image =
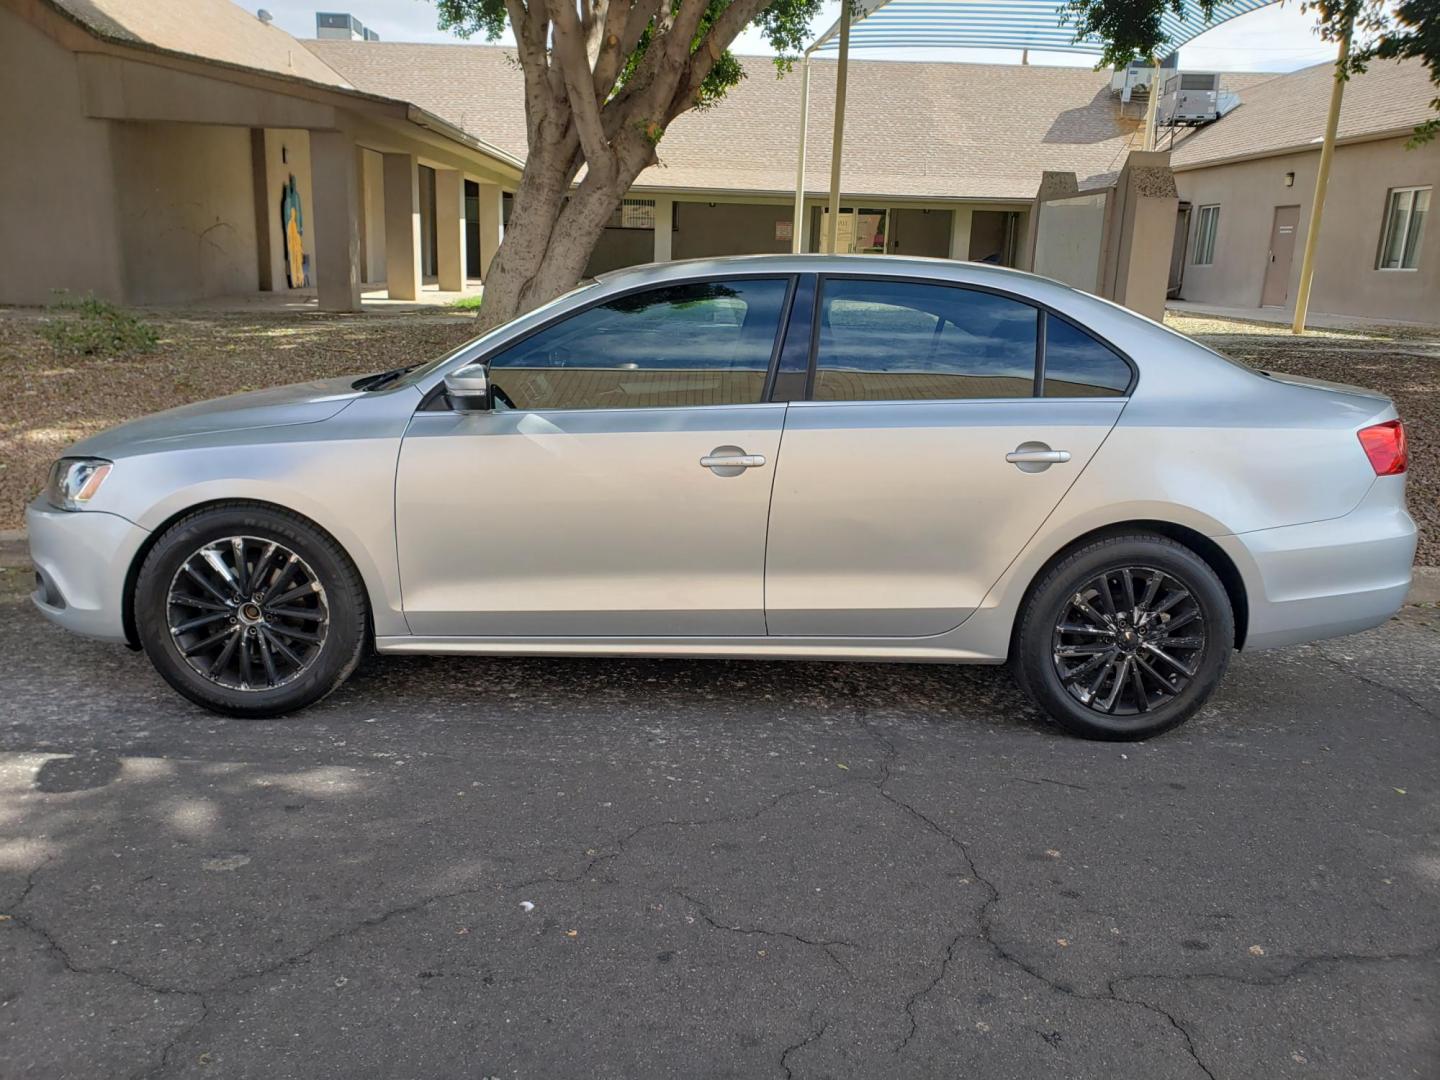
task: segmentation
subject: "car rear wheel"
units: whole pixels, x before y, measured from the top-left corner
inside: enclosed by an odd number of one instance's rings
[[[137,578],[134,605],[139,640],[158,671],[180,694],[213,711],[244,717],[273,717],[302,708],[331,693],[351,674],[362,654],[367,634],[367,604],[359,574],[335,540],[299,516],[271,507],[230,503],[198,511],[171,525],[150,551]]]
[[[1225,671],[1234,642],[1234,615],[1225,588],[1209,565],[1192,550],[1164,536],[1137,534],[1104,538],[1074,551],[1045,573],[1031,590],[1020,617],[1012,660],[1019,684],[1042,710],[1073,734],[1095,739],[1136,740],[1148,738],[1183,723],[1211,697]]]

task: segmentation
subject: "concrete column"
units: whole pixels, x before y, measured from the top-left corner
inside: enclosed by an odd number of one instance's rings
[[[383,180],[385,203],[386,270],[388,296],[393,299],[414,300],[418,298],[421,282],[420,204],[417,161],[413,155],[386,153],[383,157]]]
[[[500,244],[503,232],[502,212],[503,206],[503,193],[499,185],[481,182],[478,186],[480,265],[482,280],[487,277],[491,263]]]
[[[653,262],[669,262],[672,258],[673,214],[673,199],[666,197],[657,197],[655,201],[654,222]]]
[[[270,199],[264,129],[251,129],[252,187],[254,194],[257,247],[257,278],[260,291],[274,291],[275,287],[272,262],[270,220]]]
[[[465,233],[466,227],[464,204],[464,175],[456,170],[436,170],[436,259],[438,283],[440,291],[462,291],[465,281],[466,245]]]
[[[359,206],[359,189],[354,141],[345,133],[317,131],[310,134],[312,193],[314,204],[314,269],[320,309],[328,311],[359,311],[361,307],[360,272],[360,245],[357,221]]]
[[[970,239],[973,211],[971,207],[957,206],[952,211],[949,250],[949,258],[963,261],[969,258]]]

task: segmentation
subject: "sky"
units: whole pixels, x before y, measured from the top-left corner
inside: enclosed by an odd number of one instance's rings
[[[1313,32],[1315,17],[1301,14],[1297,0],[1286,0],[1233,20],[1201,36],[1181,50],[1180,67],[1190,71],[1288,71],[1334,58],[1336,46],[1320,41]],[[348,12],[387,41],[436,42],[461,40],[438,30],[435,10],[430,0],[330,0],[333,6],[321,8],[312,0],[245,0],[244,7],[263,7],[272,13],[276,24],[298,38],[313,38],[316,10]],[[1019,50],[875,49],[854,52],[856,56],[871,59],[951,60],[996,63],[1019,63]],[[1030,53],[1030,62],[1086,66],[1091,62],[1084,54]],[[772,52],[761,35],[749,30],[734,45],[735,52],[758,55]],[[838,15],[840,0],[828,0],[812,27],[812,38],[832,26]]]

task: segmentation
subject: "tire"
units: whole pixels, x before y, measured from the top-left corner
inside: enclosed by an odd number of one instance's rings
[[[1226,590],[1211,567],[1191,549],[1160,535],[1142,533],[1097,539],[1064,557],[1033,584],[1022,607],[1012,650],[1012,665],[1017,681],[1034,703],[1067,731],[1085,738],[1114,741],[1144,740],[1178,726],[1200,709],[1217,687],[1227,667],[1235,639],[1233,611]],[[1113,598],[1113,615],[1100,586],[1104,582]],[[1158,574],[1153,598],[1147,591]]]
[[[258,504],[225,503],[198,510],[171,524],[150,550],[138,574],[133,598],[136,626],[141,645],[160,675],[181,695],[210,710],[234,717],[260,718],[284,715],[319,701],[340,686],[357,666],[369,638],[368,603],[363,583],[353,563],[332,537],[294,512]]]

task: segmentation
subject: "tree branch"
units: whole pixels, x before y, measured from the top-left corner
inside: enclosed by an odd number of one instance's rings
[[[696,104],[703,84],[718,61],[738,35],[768,6],[769,0],[734,0],[710,26],[690,58],[689,71],[680,90],[672,100],[665,119],[666,123]]]
[[[578,134],[590,170],[606,178],[614,172],[614,157],[601,122],[600,109],[594,91],[594,79],[584,45],[584,32],[571,0],[547,0],[553,18],[555,55]]]

